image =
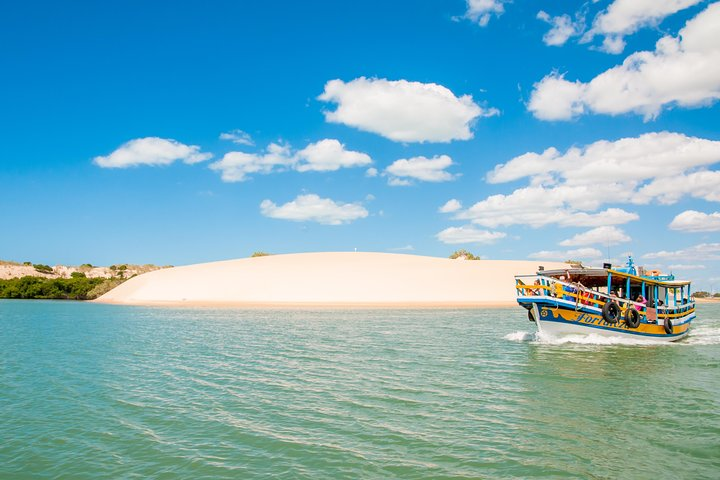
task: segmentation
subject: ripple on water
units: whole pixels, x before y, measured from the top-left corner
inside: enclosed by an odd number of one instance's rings
[[[522,310],[283,311],[175,310],[44,302],[0,302],[0,476],[249,478],[271,476],[283,478],[524,478],[537,476],[589,478],[713,478],[720,468],[720,375],[720,308],[701,306],[691,335],[671,348],[646,348],[589,337],[558,341],[523,330],[527,322]]]

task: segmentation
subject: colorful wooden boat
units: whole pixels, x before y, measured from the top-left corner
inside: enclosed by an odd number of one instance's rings
[[[540,333],[558,336],[595,334],[605,337],[643,338],[659,341],[676,341],[687,335],[692,321],[695,317],[695,303],[691,293],[691,282],[675,280],[674,275],[663,275],[656,271],[646,271],[641,267],[636,269],[631,258],[625,268],[613,268],[608,263],[601,268],[574,268],[546,271],[541,266],[535,275],[520,275],[515,277],[518,303],[528,311],[528,318],[536,323]]]

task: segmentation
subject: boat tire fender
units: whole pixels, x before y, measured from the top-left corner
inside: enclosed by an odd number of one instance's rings
[[[630,328],[637,328],[640,324],[640,317],[639,313],[636,309],[632,308],[628,308],[625,313],[625,321],[626,325]]]
[[[672,334],[673,332],[673,325],[671,319],[667,318],[666,318],[663,325],[666,334]]]
[[[603,305],[602,312],[602,316],[605,322],[609,324],[616,324],[620,316],[620,309],[618,305],[613,301],[608,301]]]

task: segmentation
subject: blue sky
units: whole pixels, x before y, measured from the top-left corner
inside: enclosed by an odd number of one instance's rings
[[[444,256],[461,247],[490,259],[582,259],[595,264],[632,253],[638,262],[696,279],[704,289],[720,287],[720,70],[720,4],[696,0],[623,0],[588,2],[427,0],[382,2],[17,2],[4,6],[0,21],[0,122],[3,144],[0,167],[3,233],[0,237],[0,259],[48,263],[132,263],[181,264],[244,257],[259,249],[275,253],[360,250]]]

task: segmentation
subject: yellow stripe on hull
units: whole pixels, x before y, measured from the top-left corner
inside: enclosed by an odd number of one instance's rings
[[[657,324],[642,323],[636,328],[629,328],[622,319],[615,324],[609,324],[605,322],[601,315],[591,313],[560,308],[555,308],[542,305],[538,305],[540,318],[540,322],[557,322],[568,323],[620,333],[650,336],[665,337],[672,335],[682,335],[688,332],[690,322],[682,323],[678,325],[673,325],[672,334],[666,334],[662,320]]]

